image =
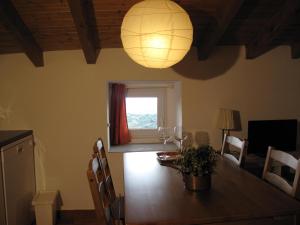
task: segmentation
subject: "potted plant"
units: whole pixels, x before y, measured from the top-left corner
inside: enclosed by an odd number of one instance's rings
[[[181,153],[183,156],[179,158],[176,163],[183,176],[183,179],[185,183],[186,188],[193,191],[206,190],[210,188],[211,184],[211,175],[213,172],[216,165],[217,158],[217,154],[211,146],[201,146],[196,148],[194,147],[187,149]]]

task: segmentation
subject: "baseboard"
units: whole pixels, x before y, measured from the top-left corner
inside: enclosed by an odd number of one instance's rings
[[[57,220],[59,223],[60,224],[68,224],[95,223],[96,221],[96,217],[95,210],[59,210],[57,213]]]

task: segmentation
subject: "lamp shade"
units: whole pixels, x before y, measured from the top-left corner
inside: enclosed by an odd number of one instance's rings
[[[151,68],[167,68],[179,62],[186,54],[191,47],[193,36],[193,30],[191,21],[186,11],[177,4],[170,0],[145,0],[132,6],[125,16],[122,23],[121,30],[121,38],[124,50],[133,61],[143,66]]]
[[[217,123],[217,126],[219,129],[230,130],[237,128],[235,126],[234,114],[234,111],[230,109],[226,109],[222,108],[219,111],[218,119]]]

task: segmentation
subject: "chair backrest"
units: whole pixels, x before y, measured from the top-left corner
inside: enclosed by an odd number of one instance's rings
[[[107,197],[107,192],[106,188],[104,184],[104,178],[101,171],[100,170],[100,166],[97,158],[94,158],[90,160],[87,172],[87,176],[95,208],[96,215],[98,223],[100,224],[111,225],[115,225],[115,222],[112,216],[111,208],[110,203]]]
[[[99,157],[102,158],[106,158],[106,155],[104,146],[103,142],[101,138],[97,138],[99,139],[95,142],[94,147],[93,149],[94,153],[99,154]]]
[[[299,180],[300,164],[300,160],[298,160],[290,154],[289,153],[274,149],[273,147],[269,146],[268,151],[266,158],[263,174],[263,178],[291,196],[300,198],[299,197]],[[290,184],[283,178],[279,175],[272,172],[271,169],[272,164],[272,160],[276,160],[277,161],[283,165],[287,166],[295,170],[295,175],[292,184]]]
[[[240,140],[239,138],[225,134],[224,137],[221,153],[221,155],[229,159],[234,162],[234,163],[240,167],[241,167],[244,165],[246,153],[247,153],[247,141],[245,140]],[[230,146],[234,146],[236,151],[238,151],[237,157],[230,152],[226,152],[228,146],[229,148]]]
[[[105,181],[106,187],[108,191],[109,202],[110,201],[112,203],[116,200],[116,196],[115,191],[113,184],[113,182],[111,176],[107,176]]]
[[[95,144],[93,150],[94,150],[94,154],[97,156],[100,166],[102,173],[104,177],[105,185],[108,191],[108,193],[109,201],[112,202],[116,199],[116,196],[114,187],[108,162],[106,155],[105,150],[102,139],[100,138],[99,137]]]

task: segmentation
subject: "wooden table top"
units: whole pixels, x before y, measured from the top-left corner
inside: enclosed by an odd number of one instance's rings
[[[208,191],[196,192],[192,192],[185,189],[181,174],[173,168],[162,166],[158,163],[155,152],[140,152],[136,153],[124,153],[124,160],[125,202],[125,219],[127,225],[158,224],[199,224],[250,219],[259,219],[268,217],[289,215],[300,213],[300,202],[292,198],[264,181],[259,179],[246,171],[235,166],[229,161],[221,157],[218,161],[216,171],[212,176],[212,188]]]

